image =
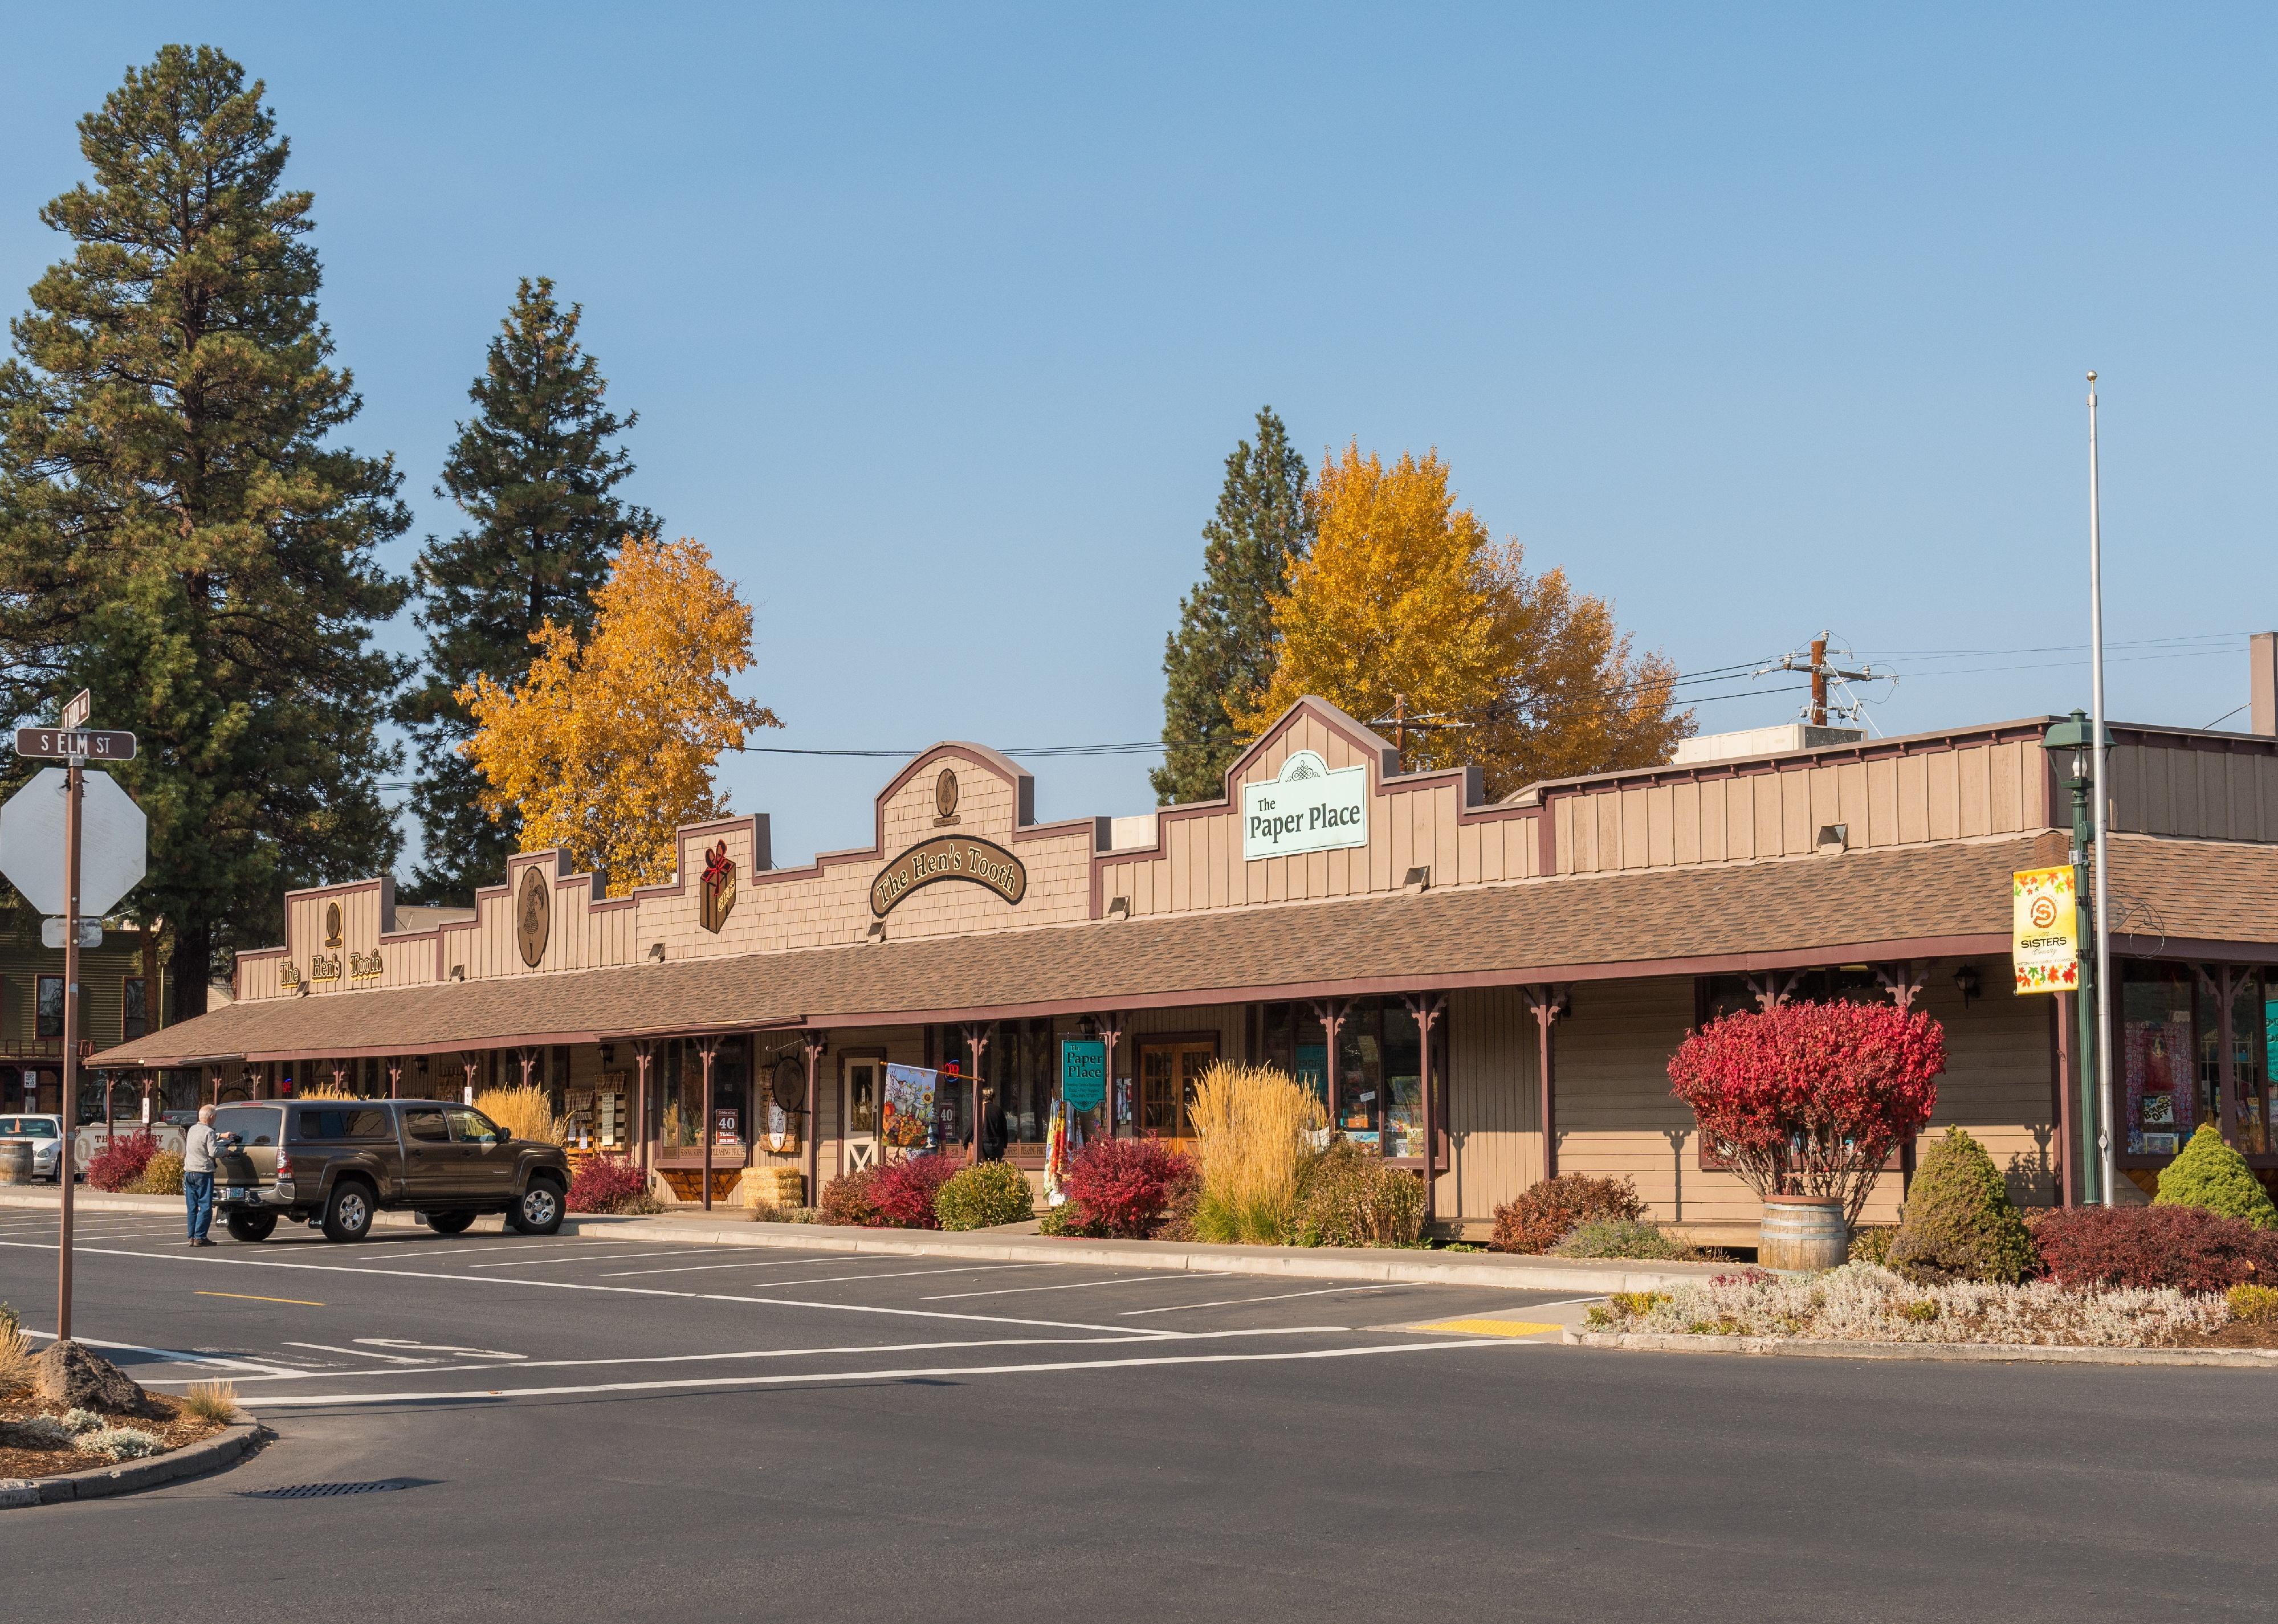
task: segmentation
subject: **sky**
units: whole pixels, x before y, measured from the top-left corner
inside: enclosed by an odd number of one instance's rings
[[[345,441],[395,456],[417,522],[383,560],[397,571],[460,517],[432,488],[488,340],[523,275],[553,277],[634,426],[627,495],[707,545],[755,610],[756,665],[744,687],[785,718],[770,747],[916,751],[943,737],[1015,747],[1149,741],[1161,731],[1162,643],[1194,578],[1227,454],[1270,402],[1301,449],[1439,450],[1463,502],[1691,674],[1704,732],[1792,720],[1792,679],[1748,674],[1822,632],[1897,681],[1868,686],[1871,726],[1894,734],[2063,710],[2087,701],[2087,370],[2099,372],[2110,711],[2118,719],[2202,727],[2245,702],[2247,633],[2277,625],[2265,487],[2273,431],[2276,11],[2251,7],[1060,6],[107,5],[87,11],[10,0],[0,76],[0,303],[10,309],[65,246],[35,211],[84,176],[73,122],[166,41],[219,46],[259,78],[294,151],[287,182],[315,193],[325,316],[365,402]],[[889,760],[749,753],[721,764],[736,810],[770,814],[778,863],[867,842]],[[1150,756],[1035,759],[1043,818],[1143,811]]]

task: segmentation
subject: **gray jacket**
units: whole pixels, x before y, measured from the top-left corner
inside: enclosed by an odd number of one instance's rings
[[[183,1169],[185,1174],[215,1172],[218,1136],[210,1125],[201,1122],[191,1126],[184,1136]]]

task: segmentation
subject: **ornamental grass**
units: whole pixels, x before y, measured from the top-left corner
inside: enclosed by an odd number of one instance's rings
[[[238,1408],[238,1393],[233,1381],[193,1383],[180,1400],[180,1412],[186,1415],[227,1423],[234,1418]]]
[[[1202,1185],[1193,1221],[1196,1238],[1209,1242],[1282,1245],[1296,1239],[1299,1201],[1313,1136],[1327,1125],[1324,1108],[1312,1093],[1279,1068],[1219,1063],[1212,1065],[1197,1083],[1189,1115],[1198,1137],[1197,1163]]]
[[[516,1139],[561,1145],[567,1143],[567,1122],[554,1115],[547,1092],[535,1084],[489,1089],[477,1094],[472,1107]]]
[[[8,1304],[0,1301],[0,1397],[32,1383],[34,1371],[34,1359],[17,1314]]]

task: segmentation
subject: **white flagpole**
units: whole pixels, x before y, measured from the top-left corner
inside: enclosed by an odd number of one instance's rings
[[[2101,581],[2099,476],[2098,456],[2096,373],[2088,372],[2089,454],[2091,485],[2090,543],[2091,635],[2091,695],[2093,740],[2094,918],[2096,929],[2098,1116],[2103,1201],[2107,1207],[2114,1205],[2115,1150],[2112,1108],[2112,974],[2110,949],[2107,756]]]

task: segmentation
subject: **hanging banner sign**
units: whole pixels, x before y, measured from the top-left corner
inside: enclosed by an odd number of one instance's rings
[[[913,1148],[927,1142],[932,1129],[938,1073],[932,1070],[899,1064],[887,1065],[880,1136],[886,1145],[900,1148]]]
[[[1367,769],[1364,766],[1331,770],[1319,753],[1307,750],[1292,753],[1274,781],[1242,786],[1243,855],[1245,861],[1366,845],[1367,842]]]
[[[1062,1041],[1062,1097],[1072,1110],[1087,1111],[1097,1109],[1105,1098],[1106,1083],[1106,1048],[1103,1040],[1070,1039]]]
[[[2079,916],[2074,868],[2070,865],[2013,873],[2013,955],[2016,993],[2075,993],[2080,987]]]

